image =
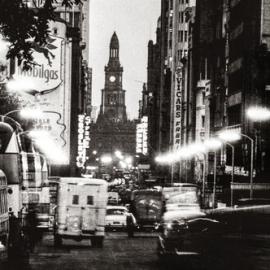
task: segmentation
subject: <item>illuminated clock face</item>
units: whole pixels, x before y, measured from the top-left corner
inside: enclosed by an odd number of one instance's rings
[[[114,82],[116,80],[115,76],[110,76],[109,80],[111,81],[109,82]]]

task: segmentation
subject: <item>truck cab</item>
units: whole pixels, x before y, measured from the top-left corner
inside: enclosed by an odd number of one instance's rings
[[[105,220],[107,201],[108,197],[107,192],[107,182],[101,179],[68,177],[68,178],[59,178],[58,198],[54,230],[54,235],[55,245],[60,245],[63,238],[68,238],[80,241],[83,239],[90,239],[93,247],[102,247],[105,233]]]
[[[162,217],[163,209],[163,202],[164,202],[162,193],[160,191],[153,189],[143,189],[141,190],[136,190],[132,192],[131,197],[131,202],[130,209],[136,219],[137,223],[137,229],[144,230],[152,230],[158,228]]]

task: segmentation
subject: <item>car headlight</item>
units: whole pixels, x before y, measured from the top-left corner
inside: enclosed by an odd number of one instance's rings
[[[164,229],[164,235],[167,236],[171,233],[180,233],[186,230],[188,227],[187,223],[183,220],[177,221],[179,220],[176,220],[169,222],[165,224]]]

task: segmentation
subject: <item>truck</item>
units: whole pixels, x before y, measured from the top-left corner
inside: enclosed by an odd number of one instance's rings
[[[103,242],[105,234],[105,219],[108,196],[107,188],[107,181],[100,179],[77,177],[67,177],[59,179],[58,193],[57,198],[57,204],[54,229],[54,243],[56,247],[62,244],[62,240],[67,238],[79,241],[86,239],[91,239],[91,246],[100,248],[103,247]]]
[[[130,210],[135,217],[136,221],[136,225],[133,226],[135,230],[154,230],[158,229],[162,217],[163,209],[164,202],[162,192],[154,189],[143,189],[141,190],[134,190],[131,195],[131,199]],[[129,235],[131,236],[134,234],[129,232],[132,230],[128,228]]]

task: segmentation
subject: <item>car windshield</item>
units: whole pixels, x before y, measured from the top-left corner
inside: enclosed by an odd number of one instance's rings
[[[187,192],[184,192],[180,194],[172,194],[170,198],[167,200],[167,204],[198,204],[199,202],[199,200],[197,192],[191,191]]]
[[[124,215],[127,211],[124,209],[107,209],[107,215]]]

